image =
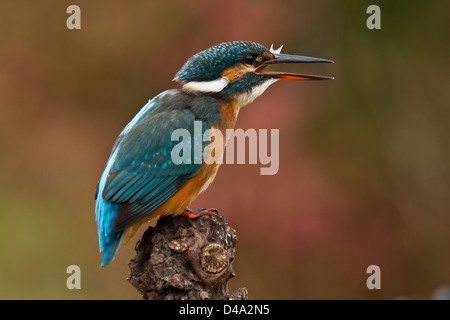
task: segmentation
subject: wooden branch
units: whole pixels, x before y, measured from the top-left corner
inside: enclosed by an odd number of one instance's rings
[[[246,300],[248,295],[247,290],[243,287],[230,295],[228,291],[228,280],[235,276],[232,265],[235,255],[235,246],[237,238],[236,231],[229,226],[223,216],[217,215],[216,217],[204,216],[194,219],[187,218],[183,216],[160,218],[156,226],[148,228],[136,246],[136,255],[129,263],[130,271],[127,280],[137,289],[144,299],[167,300],[206,300],[210,299],[219,300],[231,299],[236,300]]]

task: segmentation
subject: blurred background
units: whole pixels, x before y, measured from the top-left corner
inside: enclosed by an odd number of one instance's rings
[[[307,55],[336,60],[334,65],[289,66],[289,71],[336,76],[333,82],[279,82],[268,89],[264,95],[241,111],[237,128],[280,129],[280,171],[275,176],[260,176],[260,165],[222,165],[213,185],[193,203],[192,208],[217,207],[238,234],[237,255],[234,266],[237,277],[230,281],[230,290],[247,286],[250,299],[393,299],[400,296],[427,300],[438,286],[450,284],[450,93],[448,80],[450,43],[448,14],[450,7],[449,1],[339,1],[335,0],[275,1],[41,1],[5,0],[0,5],[0,299],[141,299],[139,294],[126,280],[129,260],[134,256],[134,245],[145,229],[124,247],[107,269],[101,269],[94,211],[94,191],[117,135],[147,101],[162,91],[179,86],[170,80],[190,56],[217,43],[234,40],[252,40],[268,47],[284,45],[283,53]],[[81,290],[66,289],[66,267],[75,264],[81,267]],[[67,8],[71,3],[81,7],[81,30],[66,29]],[[381,30],[368,30],[366,8],[373,3],[381,7]],[[375,264],[381,267],[381,290],[367,290],[367,266]]]

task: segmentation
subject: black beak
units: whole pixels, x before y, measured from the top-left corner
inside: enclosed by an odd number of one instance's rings
[[[334,79],[334,77],[323,76],[309,75],[299,74],[295,73],[273,72],[257,72],[257,70],[262,69],[268,65],[272,64],[289,63],[334,63],[334,61],[330,60],[312,57],[305,56],[301,56],[285,54],[277,53],[279,54],[273,54],[275,58],[265,61],[255,70],[255,74],[262,75],[276,79],[295,80],[325,80]]]

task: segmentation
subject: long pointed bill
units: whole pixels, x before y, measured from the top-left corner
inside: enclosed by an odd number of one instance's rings
[[[280,54],[274,54],[275,58],[270,60],[265,61],[264,64],[268,64],[287,63],[334,63],[334,61],[330,60],[312,57],[284,54],[278,53]]]
[[[334,79],[334,77],[322,76],[299,74],[295,73],[275,72],[256,72],[257,70],[262,69],[271,64],[290,63],[332,63],[335,61],[324,59],[304,56],[290,55],[288,54],[274,53],[275,58],[266,61],[258,68],[255,71],[256,74],[265,76],[270,77],[275,79],[294,80],[327,80]]]

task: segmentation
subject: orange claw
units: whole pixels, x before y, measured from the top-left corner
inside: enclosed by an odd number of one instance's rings
[[[215,209],[208,209],[202,208],[201,210],[197,211],[193,211],[187,208],[181,213],[181,215],[191,219],[194,219],[206,215],[214,217],[218,215],[218,211]]]

